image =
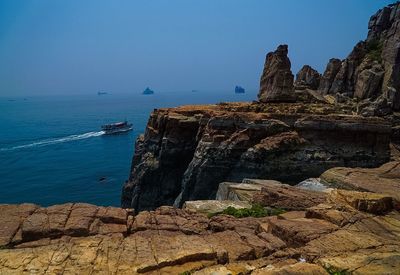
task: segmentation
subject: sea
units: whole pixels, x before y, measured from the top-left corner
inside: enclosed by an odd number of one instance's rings
[[[157,92],[152,95],[143,95],[139,92],[128,94],[115,94],[97,95],[97,93],[82,95],[63,95],[16,97],[0,97],[0,203],[33,203],[45,206],[70,202],[83,202],[106,206],[119,206],[122,185],[129,175],[131,162],[134,151],[134,144],[138,135],[144,132],[150,112],[155,108],[172,107],[189,104],[210,104],[222,102],[251,101],[256,99],[256,91],[237,94],[233,92],[201,92],[183,91],[181,92]],[[101,130],[102,124],[126,120],[134,124],[134,130],[124,134],[106,135]]]

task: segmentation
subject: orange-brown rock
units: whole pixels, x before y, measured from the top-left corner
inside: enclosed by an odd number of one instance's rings
[[[378,214],[362,212],[351,206],[341,206],[342,198],[333,195],[326,203],[312,207],[306,211],[295,211],[276,216],[260,218],[251,217],[238,219],[231,216],[220,215],[209,218],[205,215],[170,207],[162,207],[154,211],[144,211],[135,216],[128,210],[110,207],[106,208],[85,204],[67,204],[43,208],[33,205],[0,205],[0,221],[9,221],[0,225],[2,245],[0,252],[0,274],[50,273],[61,274],[178,274],[186,272],[198,274],[210,274],[210,272],[257,274],[303,274],[307,271],[311,274],[323,274],[325,269],[336,271],[346,270],[361,274],[371,271],[381,274],[394,274],[400,267],[400,214],[395,210]],[[350,221],[346,223],[337,222],[337,215],[333,210],[342,213],[341,217]],[[14,225],[7,228],[3,225]]]
[[[397,161],[391,162],[385,164],[380,167],[372,169],[350,168],[339,167],[328,170],[321,175],[321,180],[330,186],[337,188],[360,191],[367,191],[375,193],[387,194],[392,197],[398,202],[400,201],[400,162]]]
[[[325,202],[326,198],[326,194],[322,192],[313,191],[297,188],[289,185],[270,182],[266,180],[260,192],[255,193],[253,196],[252,201],[261,205],[266,206],[278,208],[282,208],[290,210],[305,210],[305,209],[319,204]]]

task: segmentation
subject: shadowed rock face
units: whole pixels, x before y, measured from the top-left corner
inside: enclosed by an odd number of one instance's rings
[[[218,184],[224,181],[240,181],[244,178],[256,178],[280,180],[286,183],[297,183],[309,177],[317,177],[327,169],[338,166],[361,167],[376,167],[389,160],[389,143],[391,127],[383,119],[341,115],[335,114],[335,109],[330,109],[324,104],[308,104],[306,109],[303,104],[291,104],[229,103],[231,104],[192,106],[157,110],[152,113],[147,126],[145,135],[138,138],[130,176],[123,188],[122,205],[140,210],[153,209],[162,205],[172,205],[181,206],[186,200],[214,199],[218,188]],[[330,113],[322,115],[317,112]]]
[[[291,71],[291,64],[289,59],[287,55],[288,53],[288,45],[279,45],[275,52],[271,52],[267,54],[263,72],[261,78],[260,85],[260,89],[258,97],[261,102],[291,102],[295,101],[293,86],[294,77]]]
[[[328,94],[330,89],[331,89],[332,83],[340,69],[341,65],[341,61],[338,59],[332,58],[327,65],[326,69],[321,79],[319,89],[323,94]]]

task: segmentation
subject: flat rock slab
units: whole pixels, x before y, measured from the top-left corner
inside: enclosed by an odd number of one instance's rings
[[[277,183],[273,182],[269,182],[265,181],[262,188],[260,192],[254,194],[252,201],[259,204],[265,206],[281,208],[292,210],[305,210],[306,208],[314,206],[319,204],[325,202],[327,194],[323,192],[313,191],[300,188],[284,184]]]
[[[360,191],[367,191],[375,193],[380,193],[389,195],[399,202],[400,200],[400,162],[394,161],[385,164],[378,168],[366,169],[368,168],[347,168],[341,167],[329,169],[320,176],[321,180],[332,187],[336,188]]]
[[[255,193],[261,191],[262,187],[266,186],[270,183],[275,184],[280,184],[279,181],[270,180],[248,179],[244,179],[241,183],[231,182],[224,182],[220,183],[217,191],[216,198],[218,200],[222,200],[245,201],[251,201]]]
[[[118,233],[127,234],[127,229],[128,215],[132,214],[130,210],[114,207],[103,207],[82,203],[66,203],[68,204],[56,205],[44,208],[32,204],[10,205],[0,205],[0,246],[6,246],[48,238],[58,238],[64,236],[85,236],[101,234],[109,234]]]
[[[245,201],[232,201],[226,200],[222,201],[214,200],[200,200],[196,201],[186,201],[183,206],[183,209],[199,213],[208,214],[212,214],[219,213],[223,211],[229,207],[233,207],[237,209],[247,208],[251,208],[251,204]]]

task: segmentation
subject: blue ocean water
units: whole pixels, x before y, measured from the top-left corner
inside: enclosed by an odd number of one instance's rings
[[[134,142],[137,136],[144,131],[150,113],[154,108],[179,106],[185,104],[202,104],[229,101],[250,101],[256,99],[256,92],[248,92],[244,94],[236,94],[232,92],[162,92],[151,95],[132,94],[128,95],[117,95],[111,94],[100,96],[96,95],[32,97],[24,98],[0,98],[0,203],[15,203],[30,202],[45,206],[68,202],[84,202],[107,206],[119,206],[122,183],[127,179],[134,150]],[[103,134],[99,128],[102,124],[120,121],[126,119],[134,124],[134,130],[128,133],[109,136]]]

